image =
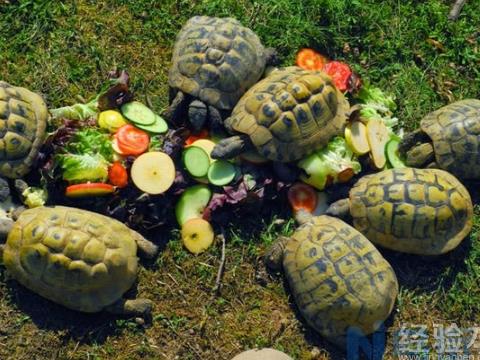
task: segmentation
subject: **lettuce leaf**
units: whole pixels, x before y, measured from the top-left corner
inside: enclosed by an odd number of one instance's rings
[[[125,71],[114,71],[109,73],[109,78],[103,86],[99,94],[93,99],[86,104],[78,103],[70,106],[66,106],[50,110],[53,120],[61,118],[66,118],[72,120],[85,120],[97,116],[98,113],[105,110],[118,108],[124,103],[129,101],[132,99],[132,95],[129,91],[129,74]]]
[[[94,154],[98,154],[104,157],[107,161],[112,162],[113,160],[113,150],[111,144],[110,135],[95,128],[85,128],[74,133],[74,134],[65,147],[66,152],[79,155]]]
[[[312,185],[319,190],[323,190],[330,182],[334,183],[340,181],[339,177],[344,171],[349,171],[357,175],[361,170],[361,165],[357,158],[346,142],[344,138],[337,136],[330,141],[326,147],[315,152],[298,163],[298,166],[306,172],[301,175],[301,179],[308,184]]]
[[[91,155],[87,154],[77,155],[79,154],[67,154],[65,155],[58,155],[58,159],[63,172],[63,179],[70,182],[76,182],[80,183],[89,181],[94,182],[96,181],[105,182],[108,176],[108,166],[109,164],[101,154],[95,154]]]
[[[363,122],[367,122],[372,119],[378,119],[384,122],[384,123],[392,134],[395,128],[398,124],[398,118],[392,116],[397,107],[393,96],[385,94],[381,89],[372,86],[366,83],[359,91],[356,96],[356,98],[359,102],[359,117]]]

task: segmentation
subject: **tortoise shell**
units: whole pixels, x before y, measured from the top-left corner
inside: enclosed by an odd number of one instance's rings
[[[335,342],[341,342],[349,330],[361,330],[363,334],[370,334],[376,330],[392,311],[398,291],[398,283],[393,269],[374,246],[358,231],[341,220],[327,216],[318,216],[298,228],[287,243],[284,251],[283,264],[289,284],[300,312],[309,324],[321,334]]]
[[[54,207],[38,207],[24,211],[17,220],[8,236],[4,254],[4,264],[12,275],[24,286],[46,298],[72,309],[85,312],[97,312],[119,299],[132,285],[136,278],[137,270],[137,245],[135,239],[139,235],[118,221],[99,214],[84,210],[59,206]]]
[[[429,114],[421,120],[421,128],[432,140],[437,164],[442,168],[461,178],[480,178],[480,100],[472,99],[466,99],[445,106]]]
[[[342,93],[335,87],[330,78],[326,74],[316,71],[308,71],[292,66],[275,71],[248,90],[235,107],[230,118],[226,119],[225,125],[229,130],[248,135],[259,153],[266,158],[276,161],[286,162],[298,160],[318,149],[323,148],[333,136],[343,134],[344,126],[346,122],[349,105]]]
[[[372,175],[365,176],[358,181],[350,191],[350,210],[355,227],[374,243],[393,250],[409,253],[425,255],[438,255],[454,249],[468,234],[472,227],[473,208],[470,196],[465,187],[452,175],[443,170],[402,168],[386,170]]]
[[[21,177],[30,171],[32,165],[37,156],[38,151],[44,140],[48,116],[48,110],[44,101],[40,96],[24,88],[12,86],[0,80],[0,176],[11,178],[17,178]]]
[[[265,50],[257,35],[252,31],[233,18],[221,18],[202,16],[194,16],[184,25],[177,37],[173,52],[172,65],[169,74],[169,84],[171,88],[178,89],[219,109],[231,110],[247,89],[257,82],[264,72],[266,61],[266,55]]]

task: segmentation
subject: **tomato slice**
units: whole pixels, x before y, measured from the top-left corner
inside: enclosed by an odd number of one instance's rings
[[[305,48],[300,50],[297,54],[296,60],[296,64],[300,67],[307,70],[321,70],[324,66],[326,62],[325,58],[314,50],[309,48]]]
[[[94,196],[98,196],[107,195],[113,193],[115,189],[112,185],[103,183],[84,183],[82,184],[78,184],[67,186],[65,195],[68,197],[79,197]]]
[[[126,168],[118,161],[115,161],[110,167],[108,173],[109,182],[113,185],[122,188],[128,185],[128,176]]]
[[[347,64],[337,61],[331,61],[324,66],[322,70],[328,74],[332,79],[336,87],[341,91],[346,91],[349,86],[349,82],[352,75],[352,72],[350,68]]]
[[[296,183],[288,190],[288,199],[293,210],[296,211],[302,209],[311,213],[314,211],[317,205],[317,194],[313,187],[303,183]]]
[[[149,136],[146,132],[135,127],[132,125],[128,124],[123,126],[119,129],[115,135],[117,141],[118,147],[123,154],[128,155],[139,155],[143,153],[148,149],[149,143]]]
[[[193,134],[188,137],[185,142],[186,147],[187,146],[193,144],[196,140],[203,139],[208,139],[209,135],[208,130],[204,129],[203,129],[197,134]]]

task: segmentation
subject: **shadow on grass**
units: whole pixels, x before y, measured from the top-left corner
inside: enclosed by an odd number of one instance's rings
[[[17,308],[29,317],[30,319],[39,329],[58,332],[64,343],[71,339],[80,344],[103,344],[109,337],[121,335],[123,329],[119,324],[132,317],[111,314],[104,311],[97,313],[84,313],[68,309],[62,306],[48,300],[30,291],[13,279],[7,281],[6,285],[12,300]],[[136,294],[136,284],[125,294],[126,298],[135,298]],[[142,327],[137,325],[132,322],[136,331],[142,331]]]

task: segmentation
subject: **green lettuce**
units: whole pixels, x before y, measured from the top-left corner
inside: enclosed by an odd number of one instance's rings
[[[337,136],[330,141],[326,147],[315,152],[298,163],[298,166],[306,172],[300,176],[302,181],[313,186],[319,190],[323,190],[330,181],[337,182],[341,181],[342,173],[349,172],[354,175],[361,171],[361,165],[353,152],[347,144],[344,138]]]
[[[88,128],[77,131],[65,147],[65,149],[68,153],[84,155],[87,154],[98,154],[104,157],[107,161],[112,162],[113,160],[113,148],[112,150],[110,135],[94,128]]]
[[[77,155],[79,154],[68,154],[64,155],[59,155],[59,162],[63,172],[63,179],[70,182],[76,182],[81,183],[90,181],[93,182],[105,182],[108,176],[108,168],[109,164],[101,154],[95,154],[91,155],[87,154]]]
[[[53,120],[61,118],[66,118],[72,120],[85,120],[94,117],[96,117],[99,112],[120,107],[122,104],[131,100],[132,95],[129,91],[129,76],[127,72],[123,71],[116,71],[109,73],[108,79],[97,96],[86,104],[80,103],[49,110]]]
[[[385,94],[381,89],[372,86],[368,84],[365,84],[356,95],[356,98],[359,103],[359,114],[360,118],[363,122],[367,122],[372,119],[382,120],[392,134],[393,133],[393,129],[398,123],[398,118],[392,116],[397,107],[393,96]]]

